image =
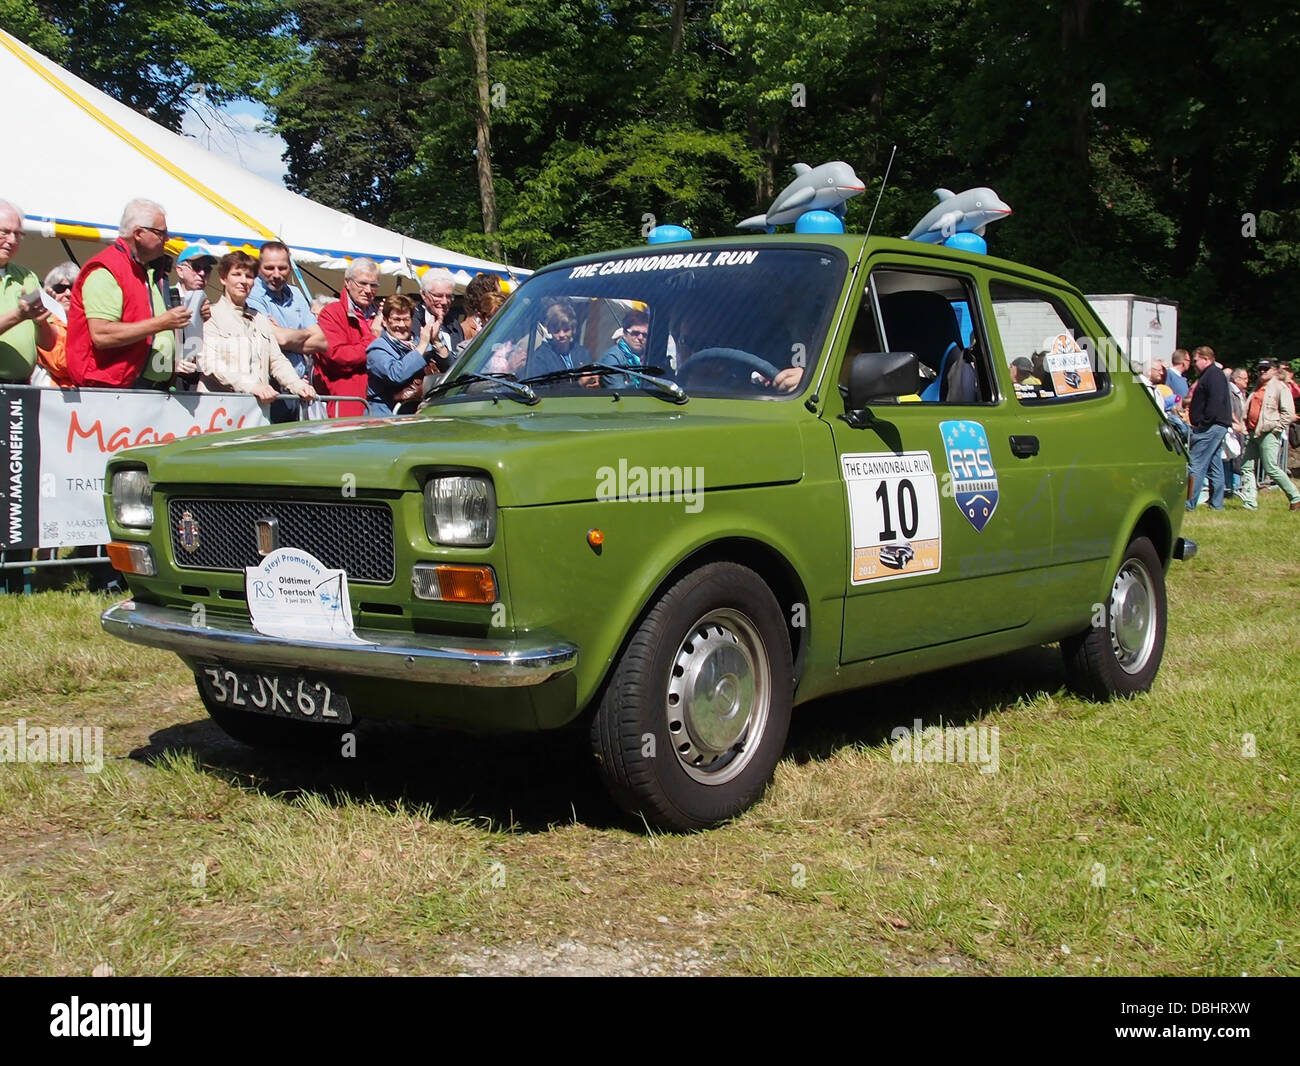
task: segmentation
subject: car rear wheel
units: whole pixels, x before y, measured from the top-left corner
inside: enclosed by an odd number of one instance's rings
[[[1061,643],[1071,687],[1085,696],[1101,700],[1149,691],[1163,656],[1167,624],[1167,605],[1163,566],[1150,539],[1139,537],[1130,542],[1112,583],[1108,600],[1097,613],[1092,626],[1082,634]]]
[[[784,749],[794,691],[790,641],[778,601],[757,573],[733,563],[713,563],[683,576],[657,601],[638,628],[616,666],[592,721],[591,740],[607,788],[622,807],[659,828],[690,830],[716,825],[742,812],[760,798]]]
[[[341,752],[344,734],[355,729],[356,723],[341,725],[297,722],[230,708],[213,701],[196,676],[196,685],[205,708],[214,722],[233,739],[251,747],[281,750],[298,750],[316,752]]]

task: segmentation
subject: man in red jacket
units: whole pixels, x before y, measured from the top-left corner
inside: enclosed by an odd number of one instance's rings
[[[376,298],[380,271],[374,261],[363,256],[351,261],[345,272],[345,287],[340,299],[324,307],[316,319],[328,343],[328,349],[316,355],[315,386],[321,395],[365,397],[368,380],[366,350],[371,342],[382,334],[382,322]],[[365,405],[340,402],[326,405],[330,418],[365,414]]]
[[[161,256],[169,235],[163,207],[148,199],[133,199],[124,208],[117,242],[85,263],[74,285],[68,314],[67,353],[69,375],[77,385],[114,388],[167,388],[175,368],[175,330],[189,324],[189,309],[182,307],[169,308],[151,264]]]

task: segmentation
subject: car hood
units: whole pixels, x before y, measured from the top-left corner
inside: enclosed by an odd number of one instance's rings
[[[798,481],[805,465],[794,403],[749,402],[737,414],[723,409],[723,402],[668,406],[653,400],[620,401],[615,410],[559,409],[561,401],[544,401],[549,407],[477,410],[449,404],[415,416],[333,420],[191,438],[163,446],[129,450],[122,458],[146,460],[155,485],[256,485],[337,489],[342,483],[363,490],[417,491],[426,473],[435,468],[483,469],[492,473],[501,507],[602,499],[617,485],[617,492],[636,496],[639,470],[663,483],[676,470],[707,490]],[[657,403],[654,409],[635,411],[634,403]]]

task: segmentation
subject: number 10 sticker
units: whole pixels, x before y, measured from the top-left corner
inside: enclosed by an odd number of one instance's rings
[[[841,455],[851,517],[851,554],[850,577],[852,585],[939,572],[941,565],[941,529],[937,480],[929,452],[851,454]]]

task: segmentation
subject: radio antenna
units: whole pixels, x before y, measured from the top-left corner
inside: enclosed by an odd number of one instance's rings
[[[859,275],[868,245],[870,233],[887,183],[898,144],[894,144],[882,181],[880,191],[857,257],[852,269],[852,276],[856,279]],[[817,383],[812,394],[805,402],[805,407],[816,414],[820,400],[820,389],[830,360],[822,366]],[[845,317],[849,311],[851,305],[847,301],[835,321],[830,343],[830,351],[835,347]]]
[[[888,162],[876,203],[871,216],[866,232],[865,236],[869,237],[881,201],[886,187],[888,178],[897,149],[896,143],[891,150],[891,155]]]

